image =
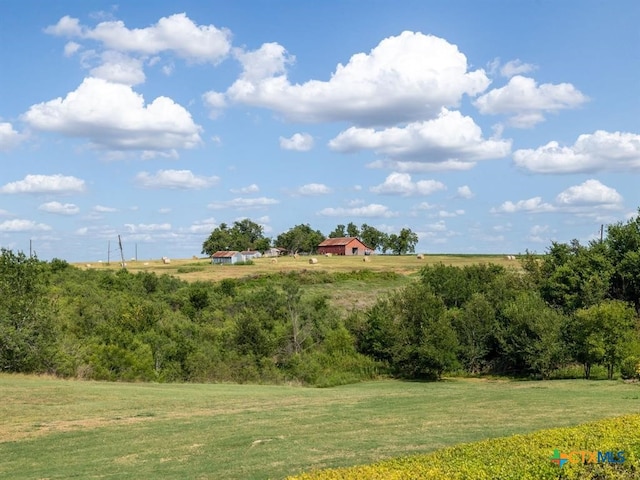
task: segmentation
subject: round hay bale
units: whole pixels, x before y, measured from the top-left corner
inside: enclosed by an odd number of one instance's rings
[[[424,255],[422,254],[418,254],[417,257],[418,260],[420,260],[424,259]]]
[[[271,261],[271,263],[275,263],[274,264],[278,262],[277,258],[272,258]]]
[[[324,256],[327,257],[331,257],[332,255],[332,253],[325,253]]]
[[[369,262],[370,260],[371,259],[367,256],[366,256],[364,257],[363,258],[363,262]]]
[[[169,258],[165,257],[163,257],[163,264],[170,264],[171,262],[171,260]]]
[[[293,255],[294,259],[298,259],[299,257],[299,256],[297,253]]]
[[[309,260],[309,264],[317,264],[318,262],[317,258],[313,257],[315,258],[310,258]]]

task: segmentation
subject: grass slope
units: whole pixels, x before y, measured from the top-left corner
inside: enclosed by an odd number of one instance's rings
[[[572,380],[547,382],[523,382],[457,379],[434,383],[412,383],[386,380],[326,389],[313,389],[289,386],[168,384],[120,384],[70,381],[14,375],[0,375],[0,478],[186,478],[237,479],[280,478],[312,469],[369,463],[387,458],[427,452],[460,443],[554,427],[568,426],[625,413],[640,413],[640,386],[618,382]]]

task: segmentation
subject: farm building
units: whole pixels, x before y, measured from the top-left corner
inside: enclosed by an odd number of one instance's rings
[[[240,252],[234,251],[217,251],[212,256],[212,264],[233,264],[244,261],[244,256]]]
[[[256,258],[259,258],[263,255],[258,251],[244,251],[240,252],[243,257],[244,261],[252,260]]]
[[[318,254],[344,255],[368,255],[372,253],[372,249],[367,246],[355,237],[340,237],[338,238],[328,238],[318,245]]]
[[[281,255],[285,255],[287,252],[287,250],[282,248],[273,247],[265,251],[263,255],[265,257],[277,257]]]

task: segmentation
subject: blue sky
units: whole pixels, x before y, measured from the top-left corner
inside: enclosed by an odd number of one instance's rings
[[[338,224],[365,223],[391,233],[408,226],[420,236],[417,251],[428,253],[497,253],[544,252],[551,242],[596,239],[600,226],[635,216],[640,205],[640,165],[640,1],[321,1],[145,1],[124,3],[69,1],[48,2],[1,0],[0,15],[0,247],[28,251],[30,240],[38,257],[85,261],[106,260],[109,243],[114,257],[118,234],[122,239],[126,258],[183,258],[200,254],[202,243],[217,225],[248,217],[262,225],[270,238],[302,222],[327,234]]]

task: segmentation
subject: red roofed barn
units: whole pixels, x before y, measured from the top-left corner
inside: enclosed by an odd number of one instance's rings
[[[340,237],[338,238],[328,238],[318,245],[318,253],[321,254],[344,255],[368,255],[373,251],[356,237]]]

